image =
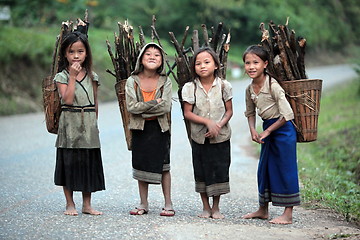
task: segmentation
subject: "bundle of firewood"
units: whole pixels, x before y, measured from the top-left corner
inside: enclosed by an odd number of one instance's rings
[[[87,35],[88,31],[89,24],[88,19],[88,12],[86,9],[85,14],[84,21],[78,18],[75,26],[72,21],[61,22],[62,24],[60,32],[56,39],[55,45],[52,58],[52,63],[50,73],[50,75],[43,79],[42,83],[43,101],[43,105],[44,109],[46,126],[49,133],[57,134],[59,124],[59,120],[61,112],[61,106],[59,94],[54,79],[55,74],[58,72],[59,54],[60,45],[64,36],[69,33],[73,31],[77,31]]]
[[[227,62],[228,52],[230,48],[230,40],[231,36],[229,31],[227,34],[223,33],[223,25],[220,21],[215,31],[215,27],[211,27],[211,35],[209,36],[208,30],[205,24],[202,24],[202,29],[203,43],[201,46],[199,39],[199,34],[198,30],[194,30],[191,40],[192,40],[192,46],[186,48],[185,46],[184,46],[188,35],[189,27],[187,26],[185,30],[184,35],[180,44],[177,40],[173,32],[169,32],[171,40],[176,50],[177,54],[175,57],[175,64],[177,68],[177,75],[175,79],[178,84],[178,95],[181,106],[183,112],[183,100],[181,94],[182,88],[184,85],[186,83],[194,80],[192,74],[191,63],[193,56],[194,52],[198,50],[202,46],[210,47],[215,51],[219,59],[221,65],[219,71],[219,75],[222,79],[226,79]],[[188,121],[184,119],[187,132],[190,141],[190,125]]]
[[[185,83],[193,80],[192,77],[191,62],[193,53],[201,47],[199,39],[199,35],[198,30],[194,30],[191,40],[192,40],[192,46],[185,48],[185,43],[188,35],[189,27],[188,25],[185,30],[184,35],[180,44],[177,40],[173,32],[169,32],[171,40],[176,50],[177,54],[175,57],[175,61],[177,68],[177,76],[175,79],[179,86],[180,91]],[[211,47],[216,53],[219,58],[221,64],[219,72],[221,78],[226,79],[227,60],[228,52],[230,48],[230,32],[226,33],[228,34],[223,33],[223,25],[220,21],[216,30],[214,27],[211,27],[211,36],[209,36],[208,30],[205,24],[202,24],[203,46]]]
[[[113,52],[109,40],[106,41],[108,50],[114,69],[113,71],[107,69],[106,71],[115,77],[116,79],[115,89],[118,100],[121,115],[128,149],[131,150],[131,141],[132,135],[130,130],[128,127],[130,119],[130,115],[126,108],[125,89],[126,81],[127,79],[135,69],[137,59],[142,48],[142,47],[146,45],[145,38],[143,30],[141,26],[139,26],[139,42],[135,41],[134,36],[134,31],[133,27],[127,21],[123,24],[119,22],[118,23],[119,34],[114,33],[115,55]],[[154,15],[152,19],[151,32],[151,39],[152,43],[156,39],[159,45],[162,46],[158,35],[155,27],[156,19]],[[169,65],[168,61],[165,62]]]
[[[277,26],[270,20],[269,26],[269,30],[266,29],[264,23],[260,23],[260,29],[262,33],[262,37],[261,44],[268,53],[269,58],[269,62],[267,68],[268,72],[279,81],[293,80],[300,79],[306,79],[305,65],[304,60],[305,55],[306,39],[302,37],[296,38],[294,30],[289,30],[288,25],[288,18],[286,24]]]
[[[317,129],[322,86],[322,80],[318,79],[307,79],[304,60],[305,55],[306,39],[302,37],[295,38],[295,30],[288,30],[288,18],[286,24],[277,26],[271,21],[269,24],[270,31],[265,28],[264,23],[259,24],[262,32],[262,37],[261,44],[268,53],[269,57],[269,61],[267,69],[270,75],[277,79],[284,90],[287,98],[294,112],[294,118],[293,122],[297,130],[297,142],[309,142],[317,140]]]

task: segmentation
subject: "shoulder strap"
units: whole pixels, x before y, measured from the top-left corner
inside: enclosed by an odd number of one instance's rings
[[[272,85],[271,77],[269,74],[269,87],[270,93],[273,99],[275,99],[275,96],[272,91],[271,85]]]
[[[222,79],[221,80],[221,86],[222,98],[225,105],[224,92],[225,85]],[[197,89],[195,81],[193,81],[194,87],[194,98],[196,102],[196,89]]]

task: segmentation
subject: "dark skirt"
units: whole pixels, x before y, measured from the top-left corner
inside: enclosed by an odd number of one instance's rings
[[[229,177],[229,169],[231,160],[230,153],[230,139],[224,142],[213,144],[209,143],[208,139],[206,139],[204,144],[199,144],[193,141],[192,142],[192,153],[194,173],[195,183],[195,191],[201,193],[206,193],[208,197],[215,196],[219,196],[230,192]]]
[[[291,121],[287,121],[283,126],[271,133],[268,137],[264,139],[264,143],[261,147],[260,159],[258,167],[258,175],[259,204],[262,206],[267,202],[271,202],[275,206],[282,206],[287,207],[300,205],[300,197],[298,179],[297,161],[296,152],[296,131],[294,126]],[[264,120],[263,127],[264,130],[274,123],[277,119]]]
[[[102,190],[105,190],[105,182],[102,163],[101,153],[100,148],[90,149],[79,149],[61,148],[57,148],[56,163],[54,178],[55,185],[63,186],[72,191],[90,192],[94,192]]]
[[[144,130],[132,130],[132,156],[133,178],[137,180],[146,182],[152,184],[160,184],[162,179],[162,175],[163,171],[170,171],[170,135],[169,131],[162,132],[161,128],[157,120],[149,120],[145,122]]]

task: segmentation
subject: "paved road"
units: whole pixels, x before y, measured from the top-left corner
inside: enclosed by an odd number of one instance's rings
[[[252,151],[246,120],[243,115],[244,109],[244,90],[249,81],[237,81],[233,83],[234,97],[234,116],[230,123],[233,129],[232,146],[232,160],[230,176],[231,193],[222,197],[221,204],[222,210],[226,217],[224,220],[200,219],[196,216],[202,206],[199,197],[194,191],[191,158],[191,153],[178,103],[174,101],[172,114],[173,122],[171,162],[172,170],[172,193],[176,216],[172,218],[160,217],[159,213],[164,204],[160,186],[151,186],[149,195],[150,211],[147,216],[129,216],[128,211],[138,204],[137,182],[131,178],[131,154],[126,148],[117,102],[100,104],[100,112],[99,125],[107,190],[93,194],[93,207],[104,212],[102,216],[80,215],[76,217],[63,216],[65,202],[61,187],[54,186],[53,177],[55,158],[55,136],[46,132],[43,114],[39,113],[0,117],[0,239],[71,239],[75,238],[126,239],[295,239],[314,239],[342,232],[352,233],[360,231],[343,221],[335,215],[322,211],[313,211],[296,208],[294,215],[294,224],[290,226],[275,226],[261,220],[242,220],[242,215],[257,208],[256,172],[257,160]],[[343,65],[311,69],[308,72],[309,77],[324,79],[324,91],[338,83],[344,84],[356,75],[350,66]],[[281,213],[281,208],[271,207],[270,215],[277,215]],[[75,201],[81,209],[81,193],[75,193]]]

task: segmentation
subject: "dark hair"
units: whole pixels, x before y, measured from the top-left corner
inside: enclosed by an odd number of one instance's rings
[[[251,53],[256,55],[265,62],[266,61],[268,61],[268,54],[261,46],[257,45],[252,45],[248,47],[243,54],[243,62],[245,62],[245,58],[247,54]]]
[[[58,72],[60,72],[68,67],[69,63],[67,60],[66,55],[67,48],[73,44],[78,41],[80,41],[84,44],[86,51],[86,57],[82,67],[84,67],[91,78],[93,77],[92,72],[92,55],[89,43],[87,37],[82,33],[74,31],[64,36],[63,40],[62,40],[59,53],[59,57]]]
[[[142,64],[142,59],[144,54],[148,48],[152,47],[159,50],[161,54],[162,58],[162,62],[160,67],[157,69],[157,73],[160,74],[163,72],[164,66],[164,60],[165,62],[163,51],[160,47],[156,44],[149,43],[143,51],[141,57],[140,55],[139,64],[140,68],[138,72],[136,73],[138,73],[142,72],[144,68]]]
[[[200,48],[196,51],[195,52],[192,58],[191,65],[192,72],[193,78],[197,78],[198,76],[196,73],[195,69],[195,65],[196,59],[199,54],[203,52],[208,52],[212,57],[214,61],[216,66],[217,66],[217,69],[215,69],[214,74],[217,78],[219,76],[219,72],[221,65],[218,57],[213,49],[209,47],[203,47],[201,48]]]

